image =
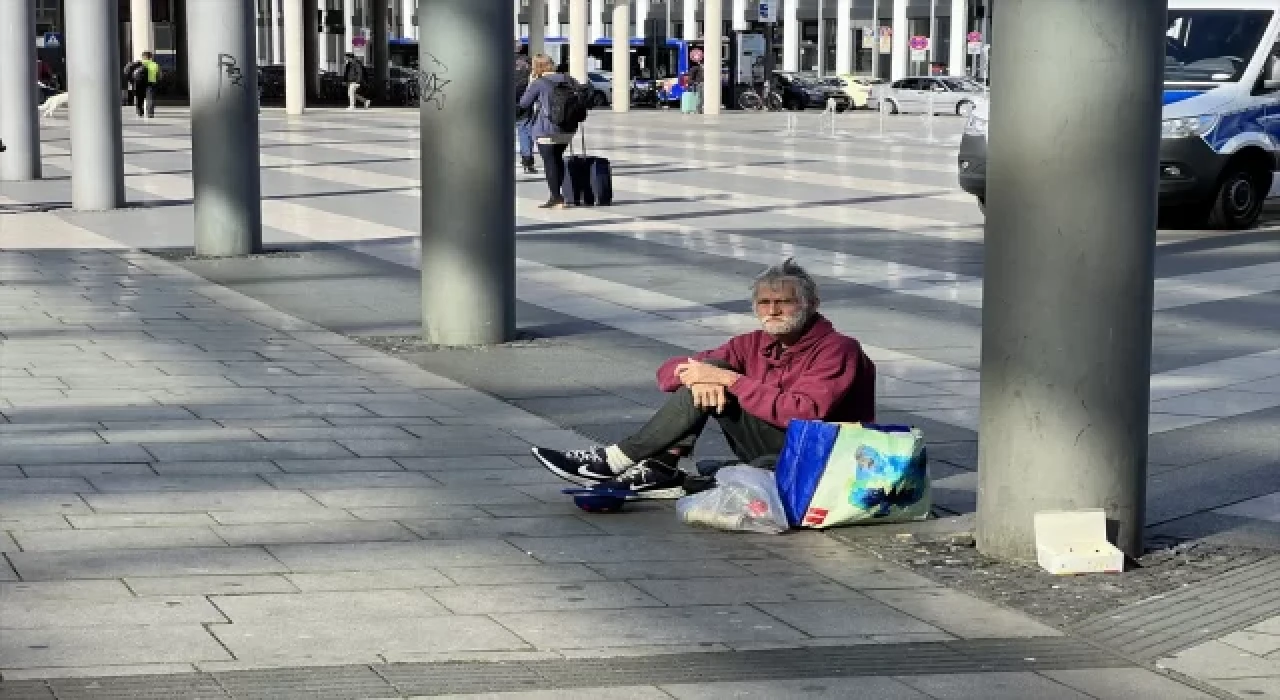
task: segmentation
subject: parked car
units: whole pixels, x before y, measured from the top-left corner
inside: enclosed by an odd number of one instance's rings
[[[872,101],[872,96],[877,86],[883,86],[886,82],[880,79],[845,74],[827,79],[829,85],[840,88],[851,100],[853,108],[858,109],[874,108]]]
[[[588,73],[589,81],[593,89],[592,102],[592,107],[603,107],[611,105],[612,95],[612,73],[593,71]]]
[[[931,77],[921,76],[894,81],[881,97],[890,113],[896,114],[909,112],[943,114],[952,114],[968,117],[977,101],[985,95],[985,88],[979,83],[964,77]]]
[[[843,112],[851,107],[852,101],[842,88],[825,84],[817,79],[805,77],[796,73],[784,72],[775,72],[773,90],[782,96],[784,109],[797,110],[808,108],[826,109],[828,99],[834,99],[836,111]]]

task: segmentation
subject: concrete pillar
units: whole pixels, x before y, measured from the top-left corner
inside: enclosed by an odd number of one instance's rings
[[[745,31],[750,27],[747,18],[747,4],[746,0],[732,0],[731,9],[731,26],[733,31]],[[704,4],[703,8],[704,12],[704,35],[710,31],[706,27],[706,12],[710,2],[703,0]],[[723,15],[723,7],[720,14]]]
[[[172,23],[175,45],[175,71],[171,77],[180,95],[189,95],[189,83],[188,76],[190,65],[188,53],[188,35],[186,21],[186,2],[174,2],[172,6]]]
[[[650,5],[649,0],[634,0],[635,4],[635,16],[636,38],[645,38],[647,35],[645,25],[647,19],[649,15]]]
[[[154,52],[154,26],[152,12],[151,0],[130,0],[131,57],[136,59],[145,51]]]
[[[304,56],[305,30],[304,14],[309,3],[308,0],[283,0],[284,5],[283,20],[286,105],[286,114],[291,116],[302,115],[306,104],[306,77]]]
[[[800,26],[798,16],[799,0],[784,0],[780,19],[783,30],[783,71],[798,71],[800,60]],[[905,7],[905,0],[901,4]]]
[[[715,116],[721,113],[723,90],[721,79],[721,70],[724,49],[722,45],[723,33],[722,21],[723,9],[721,0],[710,0],[704,4],[704,89],[706,93],[704,99],[704,115]]]
[[[590,40],[594,42],[604,37],[604,30],[605,0],[591,0],[590,11],[591,18],[590,21],[591,28],[590,33]]]
[[[402,37],[416,40],[419,37],[418,28],[413,22],[416,11],[417,0],[403,0],[402,5]]]
[[[836,43],[836,61],[835,70],[837,75],[853,73],[854,62],[853,61],[854,51],[851,13],[852,9],[852,0],[838,0],[837,4]]]
[[[700,36],[697,24],[697,18],[698,0],[683,0],[683,27],[682,38],[687,41],[697,40]]]
[[[569,72],[571,77],[583,84],[588,83],[587,62],[587,52],[588,46],[587,35],[588,29],[587,0],[570,0],[569,7]]]
[[[420,0],[421,64],[425,72],[446,71],[449,82],[441,87],[441,102],[423,101],[421,108],[421,257],[423,336],[428,342],[446,345],[489,345],[512,340],[515,332],[515,167],[511,138],[511,115],[515,109],[510,72],[512,15],[503,3],[468,0]]]
[[[254,0],[186,0],[190,55],[194,66],[218,66],[218,70],[195,70],[190,76],[195,237],[195,252],[200,255],[234,256],[261,252],[262,227],[258,129],[257,74],[254,51]]]
[[[36,50],[33,36],[35,29],[35,3],[27,0],[0,2],[0,64],[5,67],[0,73],[0,139],[8,149],[0,158],[0,181],[23,181],[39,179],[41,175],[40,136],[38,113],[38,98],[34,78],[36,74]]]
[[[950,51],[948,66],[950,76],[965,76],[966,72],[968,9],[966,0],[951,0]]]
[[[536,55],[546,53],[545,43],[546,29],[546,13],[548,0],[529,0],[527,21],[528,25],[528,40],[529,54],[531,58]]]
[[[344,28],[344,36],[342,44],[342,50],[343,54],[354,52],[353,39],[354,39],[356,27],[353,21],[355,10],[355,0],[343,0],[342,5]]]
[[[389,8],[386,0],[376,0],[372,3],[370,21],[372,28],[370,39],[371,49],[370,53],[374,82],[374,99],[385,102],[387,98],[387,85],[390,76],[389,65],[389,29],[388,16]],[[510,45],[503,55],[510,58]]]
[[[303,17],[303,62],[305,74],[305,79],[304,83],[308,99],[313,101],[319,95],[320,89],[318,38],[319,29],[317,0],[306,0]]]
[[[285,63],[285,56],[283,48],[283,0],[268,0],[272,7],[272,11],[270,33],[272,64],[279,65]]]
[[[623,113],[630,111],[630,91],[631,81],[629,57],[630,53],[630,8],[627,0],[615,0],[612,19],[613,25],[612,45],[613,55],[612,82],[612,106],[614,112]]]
[[[1141,554],[1146,479],[1154,260],[1166,5],[1164,0],[1003,0],[1000,5],[1001,41],[994,45],[987,195],[981,381],[981,425],[977,541],[982,552],[1002,558],[1034,559],[1033,514],[1038,511],[1102,508],[1116,536],[1115,545],[1133,557]]]
[[[907,3],[903,0],[893,1],[892,22],[891,70],[891,80],[897,80],[907,77],[909,65],[909,25],[907,17]]]
[[[66,54],[69,91],[77,100],[70,110],[70,139],[72,154],[72,205],[76,210],[103,210],[119,208],[125,203],[121,125],[121,69],[120,63],[118,8],[117,3],[98,0],[64,0],[66,7]],[[32,73],[25,76],[30,81]]]

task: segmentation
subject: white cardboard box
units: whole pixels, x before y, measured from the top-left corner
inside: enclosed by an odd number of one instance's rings
[[[1052,574],[1114,573],[1122,572],[1124,567],[1124,554],[1107,540],[1105,512],[1101,509],[1087,509],[1076,511],[1049,511],[1039,512],[1034,515],[1034,523],[1038,563]]]

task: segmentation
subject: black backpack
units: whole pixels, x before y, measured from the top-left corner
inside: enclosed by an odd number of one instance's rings
[[[591,95],[589,88],[570,79],[553,83],[549,101],[548,119],[561,130],[567,132],[575,132],[578,127],[588,116]]]
[[[148,76],[148,70],[146,65],[140,61],[136,61],[130,65],[129,76],[129,80],[134,83],[141,83],[147,80]]]

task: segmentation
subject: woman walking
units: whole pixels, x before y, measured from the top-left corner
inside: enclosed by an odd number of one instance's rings
[[[532,133],[543,162],[546,180],[550,191],[550,199],[541,208],[562,208],[566,207],[562,192],[562,187],[566,173],[564,154],[575,132],[563,129],[552,118],[552,104],[557,85],[572,84],[568,76],[556,72],[554,63],[550,57],[544,54],[537,54],[532,61],[530,85],[521,98],[519,106],[523,109],[535,109],[532,124]]]

